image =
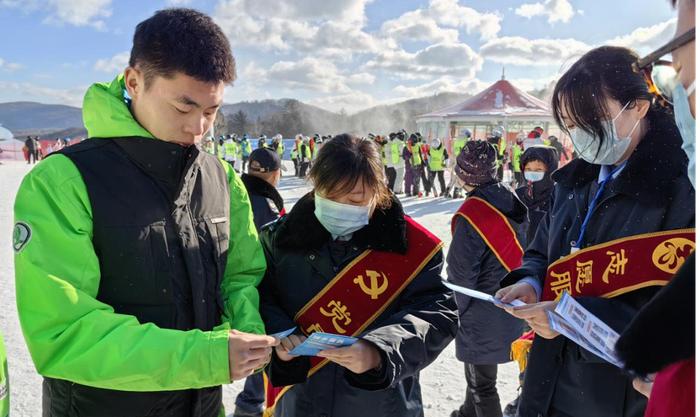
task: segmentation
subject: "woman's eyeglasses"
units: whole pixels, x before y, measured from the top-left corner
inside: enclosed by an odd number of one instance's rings
[[[675,50],[687,44],[695,39],[695,28],[692,28],[679,37],[675,38],[660,48],[643,58],[633,65],[633,69],[643,74],[649,88],[649,92],[661,98],[661,102],[672,105],[672,92],[677,83],[677,71],[670,61],[661,59]]]

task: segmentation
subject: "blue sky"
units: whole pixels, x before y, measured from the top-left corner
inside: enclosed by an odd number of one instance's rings
[[[476,92],[500,78],[503,66],[509,79],[524,90],[546,87],[569,64],[588,49],[603,44],[616,44],[631,47],[643,55],[672,37],[675,26],[675,14],[666,0],[647,0],[642,8],[637,0],[494,0],[490,1],[440,0],[302,0],[290,1],[268,0],[0,0],[0,102],[23,100],[78,105],[86,88],[93,82],[110,80],[126,63],[135,25],[158,9],[173,5],[193,7],[211,14],[229,36],[238,63],[238,79],[225,95],[228,102],[269,98],[293,97],[336,111],[343,108],[351,112],[371,106],[445,91]]]

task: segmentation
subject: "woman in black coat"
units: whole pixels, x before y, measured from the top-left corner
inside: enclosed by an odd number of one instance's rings
[[[453,219],[453,237],[447,257],[447,273],[449,281],[461,286],[493,295],[500,287],[500,280],[511,267],[500,260],[489,239],[499,239],[521,247],[524,243],[527,224],[527,209],[510,188],[497,181],[496,148],[484,141],[469,141],[457,158],[455,169],[458,184],[467,191],[467,199]],[[457,293],[456,298],[459,310],[460,326],[456,341],[457,357],[464,364],[467,387],[465,400],[458,410],[453,411],[451,417],[488,416],[501,416],[501,405],[496,384],[498,364],[510,362],[511,343],[522,334],[523,320],[516,319],[492,304]],[[480,223],[477,219],[490,214],[512,232],[503,234],[481,235],[491,224],[491,218]],[[484,202],[474,208],[471,203]],[[517,261],[523,252],[519,248]]]
[[[529,225],[527,231],[526,244],[529,244],[533,239],[540,221],[548,212],[551,198],[554,188],[554,182],[551,178],[551,174],[558,168],[558,161],[556,158],[556,151],[553,147],[543,146],[532,146],[526,150],[522,155],[519,162],[526,181],[526,184],[516,189],[516,193],[519,199],[524,203],[528,210]]]
[[[651,95],[641,74],[633,72],[632,65],[638,58],[631,50],[614,47],[601,47],[588,52],[564,74],[555,87],[552,106],[558,125],[571,136],[580,158],[554,173],[555,189],[550,212],[542,221],[534,239],[524,255],[522,267],[509,273],[501,284],[506,286],[496,296],[506,302],[517,298],[531,305],[508,310],[517,317],[524,318],[537,334],[532,347],[519,409],[519,416],[610,417],[643,416],[647,400],[633,388],[631,376],[554,332],[549,326],[546,312],[555,309],[556,301],[538,302],[543,291],[550,290],[552,282],[544,281],[549,265],[581,249],[635,235],[694,227],[694,190],[685,174],[687,159],[681,148],[681,138],[671,115],[657,104]],[[578,302],[620,333],[642,307],[659,289],[658,283],[649,283],[608,297],[593,296],[577,297]],[[593,276],[591,282],[600,283],[607,277]]]
[[[440,283],[443,257],[439,243],[422,259],[409,259],[401,254],[411,253],[422,241],[415,236],[432,236],[404,215],[400,202],[391,196],[384,183],[383,165],[376,146],[372,142],[341,134],[325,144],[310,173],[315,190],[301,199],[288,214],[266,228],[260,236],[269,266],[260,287],[261,313],[269,334],[298,326],[303,328],[280,343],[267,370],[270,382],[274,387],[291,386],[276,403],[274,416],[317,416],[340,417],[371,416],[423,416],[419,372],[431,363],[453,339],[457,330],[457,314],[453,294]],[[360,340],[350,347],[323,351],[318,356],[330,361],[318,370],[307,356],[294,357],[288,353],[312,332],[295,318],[308,302],[313,302],[341,271],[363,260],[367,249],[399,259],[379,266],[389,281],[403,278],[394,273],[401,263],[418,262],[414,274],[383,310],[379,311],[369,296],[359,305],[349,306],[350,315],[337,323],[343,326],[357,319],[362,308],[377,315],[355,335]],[[354,279],[355,284],[363,284],[379,292],[385,279],[375,275],[375,285],[361,275]],[[323,331],[338,334],[341,329],[331,326]]]

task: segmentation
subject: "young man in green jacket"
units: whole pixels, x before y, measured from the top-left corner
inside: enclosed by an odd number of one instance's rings
[[[266,267],[245,188],[231,166],[195,146],[212,126],[223,97],[224,87],[235,79],[235,63],[225,36],[207,15],[188,9],[166,9],[137,25],[128,68],[110,83],[95,84],[85,93],[83,117],[90,139],[48,157],[26,176],[16,196],[14,234],[17,304],[24,336],[38,372],[43,376],[43,416],[215,416],[223,414],[220,385],[246,377],[266,364],[276,339],[266,336],[259,313],[257,287]]]

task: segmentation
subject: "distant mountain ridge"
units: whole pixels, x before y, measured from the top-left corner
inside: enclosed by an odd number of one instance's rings
[[[267,132],[272,124],[265,122],[275,117],[282,117],[292,101],[305,126],[310,131],[298,132],[305,134],[333,134],[348,132],[357,134],[376,133],[386,133],[403,128],[409,131],[416,131],[415,116],[461,102],[470,95],[449,92],[390,104],[377,106],[352,114],[332,112],[310,104],[287,98],[275,100],[247,101],[224,105],[221,111],[227,119],[242,110],[251,124],[251,133],[272,135],[277,132]],[[86,135],[82,119],[82,112],[80,108],[65,105],[47,104],[32,102],[9,102],[0,104],[0,124],[11,131],[17,138],[29,135],[39,135],[43,137],[61,137]]]

